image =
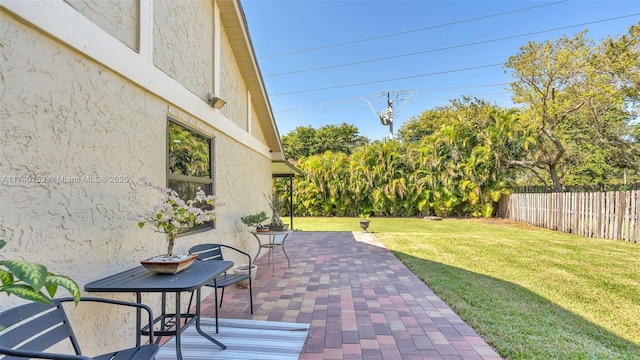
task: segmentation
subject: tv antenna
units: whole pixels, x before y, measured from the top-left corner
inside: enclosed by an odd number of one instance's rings
[[[399,91],[393,91],[381,92],[374,95],[374,97],[382,97],[386,95],[387,107],[380,111],[377,111],[371,103],[366,98],[362,98],[367,104],[372,111],[379,119],[383,126],[389,126],[389,139],[393,139],[393,123],[394,115],[400,112],[406,108],[412,97],[417,91],[415,90],[401,90]],[[399,105],[394,112],[394,102]],[[404,95],[404,99],[400,97]],[[379,100],[375,102],[382,102]]]

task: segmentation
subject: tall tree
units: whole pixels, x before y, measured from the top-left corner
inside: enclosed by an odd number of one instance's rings
[[[526,129],[520,128],[517,112],[510,110],[494,110],[489,113],[477,110],[482,108],[473,106],[460,108],[457,116],[452,117],[448,124],[442,126],[430,136],[423,138],[420,144],[420,155],[416,157],[419,164],[416,168],[421,177],[419,182],[422,190],[428,192],[429,206],[436,214],[446,216],[453,213],[487,217],[493,215],[496,203],[516,176],[515,169],[504,159],[521,159],[526,153],[529,137]]]
[[[370,141],[366,137],[359,135],[358,127],[345,123],[338,125],[325,125],[317,129],[310,126],[301,126],[294,129],[293,131],[282,137],[282,141],[286,157],[292,159],[298,159],[315,155],[322,154],[327,151],[343,153],[349,155],[359,146],[365,145]]]
[[[498,106],[487,101],[473,96],[461,96],[460,98],[450,100],[448,105],[426,110],[418,117],[413,117],[403,124],[398,131],[398,138],[405,142],[417,142],[434,133],[441,127],[445,125],[460,121],[475,121],[479,119],[487,119],[489,114],[494,111],[500,110]]]
[[[640,148],[633,134],[640,118],[640,22],[630,28],[628,33],[616,39],[610,37],[604,40],[599,46],[594,57],[595,70],[593,82],[604,84],[601,91],[596,94],[587,104],[588,114],[593,123],[600,140],[601,145],[617,155],[624,163],[621,167],[632,169],[635,174],[639,174]]]
[[[317,146],[315,138],[316,136],[316,129],[310,126],[299,126],[292,131],[281,138],[285,154],[288,159],[298,159],[312,155],[318,154]]]
[[[423,138],[432,134],[436,131],[444,124],[446,124],[452,115],[449,107],[444,106],[426,110],[417,117],[412,117],[398,128],[397,135],[398,139],[404,142],[420,142]]]
[[[633,119],[629,114],[629,108],[638,104],[638,26],[633,26],[628,34],[617,40],[608,37],[599,46],[586,37],[586,30],[571,37],[563,36],[554,42],[548,41],[542,43],[530,42],[517,54],[508,59],[506,67],[515,80],[511,85],[514,101],[526,106],[521,118],[537,131],[537,141],[528,159],[512,160],[511,163],[530,170],[543,182],[550,181],[556,190],[562,190],[565,175],[570,167],[572,158],[579,158],[578,154],[581,150],[570,133],[578,129],[597,135],[593,140],[601,152],[605,143],[617,143],[620,149],[626,151],[620,155],[628,157],[628,165],[634,167],[635,147],[629,140],[625,130]]]
[[[301,159],[295,164],[304,172],[304,176],[295,178],[296,212],[301,215],[350,216],[365,214],[380,216],[410,216],[423,215],[434,212],[439,215],[455,214],[487,217],[493,215],[496,202],[515,176],[514,170],[504,159],[523,159],[531,136],[520,125],[518,114],[512,110],[502,110],[478,99],[464,98],[452,101],[451,107],[447,109],[446,123],[418,142],[405,142],[397,140],[377,141],[357,149],[349,156],[343,153],[327,152]],[[440,113],[435,116],[445,119]]]

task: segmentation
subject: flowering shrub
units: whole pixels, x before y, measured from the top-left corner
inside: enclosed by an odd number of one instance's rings
[[[133,214],[133,219],[137,221],[139,228],[143,228],[147,224],[153,226],[155,231],[167,234],[169,243],[167,253],[168,257],[173,255],[173,244],[175,237],[180,230],[184,228],[189,228],[210,221],[215,221],[216,218],[215,213],[216,197],[212,195],[206,195],[202,189],[198,189],[195,198],[190,200],[185,201],[179,197],[176,191],[169,188],[154,185],[143,178],[141,180],[144,185],[154,188],[164,195],[164,200],[157,204],[146,212]],[[206,207],[210,209],[202,209]]]

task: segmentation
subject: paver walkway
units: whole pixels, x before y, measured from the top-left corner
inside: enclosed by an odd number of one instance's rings
[[[286,261],[280,248],[274,249],[271,266],[275,265],[275,274],[268,268],[266,255],[257,260],[258,270],[253,284],[254,298],[254,315],[249,314],[248,289],[227,288],[219,315],[223,318],[231,318],[310,323],[311,329],[299,359],[500,359],[497,353],[465,323],[437,296],[372,235],[367,233],[335,232],[294,232],[286,241],[287,252],[291,260],[291,269],[287,270]],[[213,295],[204,300],[204,316],[213,316]]]

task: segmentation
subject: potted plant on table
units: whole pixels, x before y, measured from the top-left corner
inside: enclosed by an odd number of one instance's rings
[[[261,232],[267,231],[270,229],[262,225],[262,221],[263,222],[269,218],[264,211],[255,214],[244,216],[240,218],[243,223],[249,227],[255,227],[256,231]]]
[[[172,189],[154,185],[142,178],[143,185],[156,189],[163,195],[163,200],[145,212],[134,214],[133,219],[137,221],[139,228],[143,228],[146,224],[152,225],[154,231],[166,234],[166,239],[168,243],[167,253],[140,262],[149,270],[159,273],[177,273],[192,264],[198,255],[174,254],[173,251],[175,239],[180,230],[192,227],[210,221],[215,221],[216,196],[206,195],[202,189],[198,189],[194,199],[185,201]]]
[[[270,195],[264,195],[272,211],[272,218],[268,228],[272,231],[283,231],[288,229],[288,224],[284,224],[280,217],[284,203],[278,196],[276,192],[274,192]]]

